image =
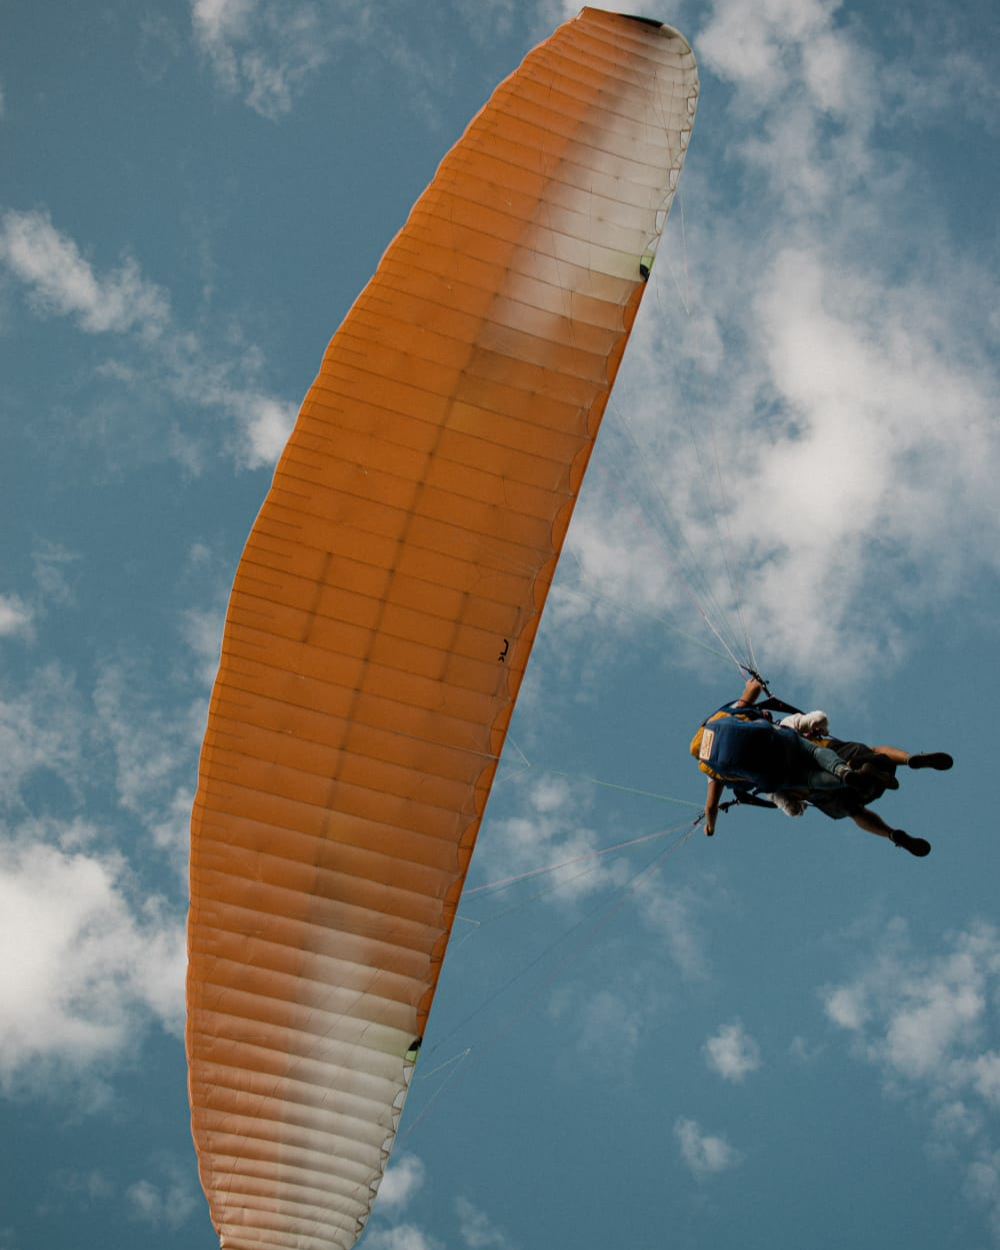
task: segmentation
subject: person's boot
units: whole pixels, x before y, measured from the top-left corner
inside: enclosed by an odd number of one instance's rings
[[[953,758],[950,754],[943,752],[932,752],[930,753],[919,753],[908,756],[908,767],[915,769],[922,769],[929,768],[941,771],[951,769],[953,765]]]
[[[905,849],[914,856],[921,857],[927,856],[931,850],[931,844],[925,839],[911,836],[902,830],[894,830],[890,836],[894,847]]]

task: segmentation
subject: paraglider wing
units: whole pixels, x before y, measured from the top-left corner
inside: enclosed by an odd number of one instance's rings
[[[223,1248],[347,1249],[363,1229],[389,1154],[484,807],[562,541],[682,166],[698,94],[694,57],[682,37],[657,23],[586,9],[533,51],[492,97],[445,159],[327,349],[237,568],[204,744],[192,821],[187,1040],[193,1129],[203,1183]]]

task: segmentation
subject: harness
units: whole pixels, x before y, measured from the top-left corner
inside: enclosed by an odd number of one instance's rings
[[[690,744],[690,750],[702,772],[724,784],[734,792],[734,802],[773,808],[775,804],[758,796],[774,789],[774,750],[777,744],[773,736],[777,731],[770,712],[792,713],[798,710],[778,699],[771,697],[755,705],[727,704],[709,716],[696,732]],[[762,735],[758,742],[748,735]]]
[[[739,706],[727,704],[708,717],[697,730],[690,744],[690,752],[698,761],[699,769],[708,776],[732,786],[749,784],[744,769],[736,769],[733,755],[734,735],[728,731],[734,721],[748,726],[759,726],[763,732],[769,733],[774,726],[768,710],[755,706]]]

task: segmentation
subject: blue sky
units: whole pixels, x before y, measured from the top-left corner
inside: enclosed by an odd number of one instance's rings
[[[785,1246],[981,1250],[1000,1245],[1000,945],[990,713],[997,697],[998,504],[998,16],[991,0],[946,7],[796,0],[682,0],[646,12],[683,30],[699,57],[703,93],[681,189],[576,515],[510,734],[392,1164],[363,1244],[369,1250],[512,1250],[534,1246]],[[187,824],[231,575],[281,446],[328,340],[443,155],[498,81],[572,9],[552,0],[446,0],[438,4],[216,0],[171,5],[12,1],[0,20],[0,382],[4,543],[0,579],[0,1250],[121,1245],[209,1250],[216,1244],[190,1146],[182,1041]],[[686,746],[703,715],[737,693],[742,679],[707,622],[740,647],[748,630],[762,672],[793,703],[826,709],[841,736],[955,753],[953,773],[910,773],[879,805],[886,819],[934,843],[921,862],[846,823],[751,812],[725,815],[712,842],[688,825],[704,790]]]

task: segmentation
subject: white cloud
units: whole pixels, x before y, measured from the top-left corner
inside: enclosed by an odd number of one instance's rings
[[[911,1078],[925,1077],[939,1069],[956,1042],[969,1036],[982,1017],[985,1005],[980,990],[972,985],[943,979],[933,983],[896,1010],[886,1032],[886,1055],[897,1070]]]
[[[914,950],[905,925],[895,921],[875,945],[879,953],[868,967],[851,980],[823,991],[824,1006],[830,1020],[852,1036],[854,1053],[876,1067],[894,1096],[908,1096],[924,1113],[929,1151],[942,1159],[973,1158],[966,1175],[966,1189],[988,1207],[994,1224],[1000,1232],[1000,1187],[996,1183],[996,1112],[1000,1104],[1000,1053],[990,1043],[1000,1029],[1000,935],[993,926],[981,923],[951,935],[936,954],[925,957]]]
[[[24,599],[16,594],[0,595],[0,637],[18,637],[29,639],[33,636],[34,612]]]
[[[72,853],[47,845],[0,844],[0,995],[5,1005],[0,1027],[0,1083],[9,1091],[25,1086],[42,1089],[53,1072],[84,1073],[90,1066],[127,1050],[133,1044],[137,1027],[153,1016],[178,1033],[183,1025],[184,924],[151,899],[143,912],[133,914],[123,891],[124,865],[117,857]]]
[[[993,484],[1000,473],[1000,436],[996,419],[1000,328],[980,313],[1000,305],[996,275],[938,220],[911,214],[926,172],[871,131],[888,67],[838,14],[838,5],[817,0],[719,0],[695,41],[703,67],[728,79],[736,87],[727,126],[696,124],[681,189],[687,213],[682,236],[677,207],[658,263],[567,544],[578,565],[581,594],[556,591],[551,606],[575,633],[628,635],[638,618],[669,621],[721,652],[705,617],[740,659],[750,659],[747,634],[761,647],[761,661],[812,676],[820,663],[830,679],[848,683],[875,661],[890,667],[905,656],[912,612],[933,612],[997,573],[1000,525]],[[745,189],[735,205],[720,195],[721,182]],[[633,617],[606,605],[628,603]]]
[[[366,1233],[365,1245],[372,1250],[444,1250],[443,1244],[413,1224],[403,1224],[389,1229],[373,1228]]]
[[[704,1133],[698,1122],[692,1119],[680,1118],[674,1123],[674,1134],[679,1146],[683,1160],[694,1175],[700,1178],[727,1170],[739,1164],[741,1156],[724,1137]]]
[[[246,468],[256,468],[275,464],[288,439],[296,419],[297,411],[294,407],[264,396],[247,396],[245,408],[241,402],[233,405],[243,427],[244,437],[239,455]]]
[[[869,969],[844,985],[828,987],[824,992],[824,1007],[831,1021],[862,1039],[866,1056],[896,1078],[966,1086],[975,1083],[977,1071],[989,1086],[988,1073],[992,1052],[974,1053],[986,1023],[991,997],[1000,986],[1000,938],[990,925],[976,925],[952,938],[950,952],[927,961],[910,952],[906,929],[899,921],[890,927],[880,954]],[[969,1058],[978,1059],[980,1067],[968,1068]]]
[[[821,111],[844,112],[855,92],[859,68],[865,70],[865,56],[847,32],[834,28],[834,16],[840,5],[839,0],[716,0],[709,20],[695,41],[702,64],[721,78],[734,84],[760,108],[772,109],[795,85],[806,88],[808,103]]]
[[[392,1212],[405,1208],[424,1184],[427,1171],[417,1155],[394,1153],[379,1187],[378,1209],[380,1213]]]
[[[720,1027],[719,1031],[708,1039],[703,1048],[707,1065],[724,1079],[736,1083],[741,1083],[748,1074],[757,1070],[761,1064],[760,1048],[754,1038],[747,1033],[741,1022],[737,1021]]]
[[[756,515],[755,532],[760,554],[771,554],[773,575],[813,587],[812,600],[819,588],[809,567],[828,577],[834,560],[830,547],[839,549],[838,570],[849,586],[862,587],[874,534],[879,552],[895,551],[904,563],[948,562],[958,535],[952,506],[955,496],[965,500],[964,525],[977,512],[977,531],[994,542],[999,528],[981,466],[995,463],[997,447],[990,425],[994,402],[989,377],[969,375],[958,356],[942,348],[938,320],[942,298],[916,282],[886,294],[852,268],[837,274],[815,254],[788,250],[778,254],[757,301],[772,381],[796,427],[794,436],[779,439],[759,461],[758,488],[781,500],[781,508]],[[789,542],[788,516],[802,518],[814,538]],[[734,518],[737,530],[750,519],[746,508]],[[972,547],[973,560],[983,559],[987,544]],[[791,634],[803,621],[793,609]],[[968,433],[956,440],[953,432],[961,425]]]
[[[862,1028],[869,1015],[864,989],[860,985],[838,986],[828,992],[825,1002],[825,1009],[828,1016],[833,1022],[842,1028],[857,1031]]]
[[[169,319],[169,306],[165,292],[141,278],[135,261],[127,258],[119,269],[102,278],[98,277],[72,241],[56,230],[45,213],[7,211],[0,220],[0,259],[26,285],[33,300],[44,311],[73,317],[84,330],[93,333],[122,332],[135,330],[155,338]]]
[[[209,43],[217,43],[232,38],[239,38],[245,35],[249,20],[256,6],[256,0],[192,0],[192,18],[202,38]]]

